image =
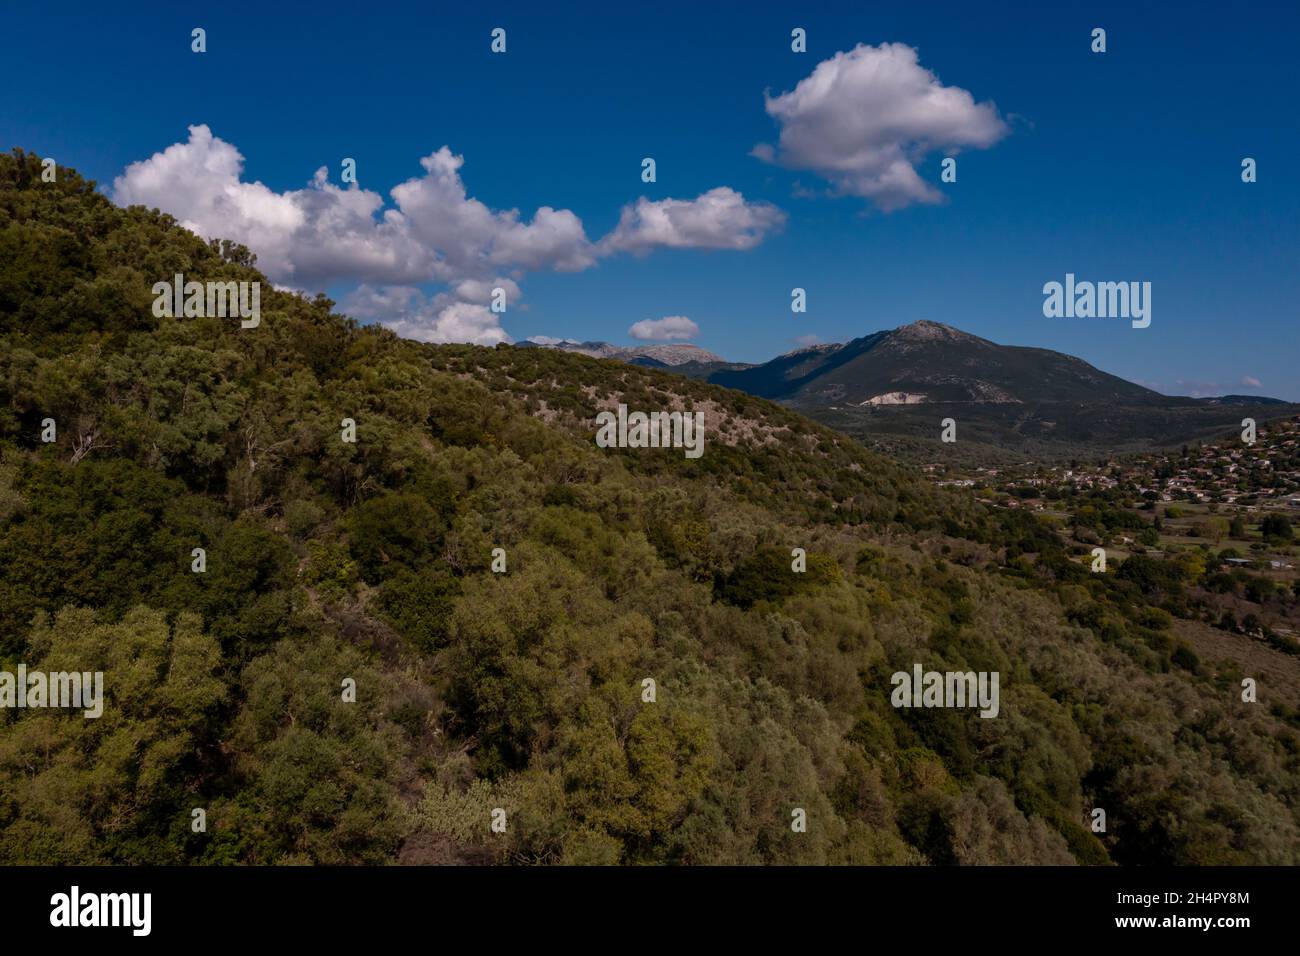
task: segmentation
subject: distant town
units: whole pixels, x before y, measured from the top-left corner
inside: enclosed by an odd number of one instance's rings
[[[1186,502],[1237,506],[1248,513],[1277,508],[1300,509],[1300,415],[1293,419],[1272,423],[1260,430],[1256,441],[1248,445],[1238,438],[1183,446],[1179,451],[1089,461],[1075,458],[1064,464],[1027,463],[1021,466],[962,469],[935,462],[923,468],[939,484],[989,490],[984,496],[1003,506],[1050,510],[1050,502],[1089,491],[1135,496],[1149,502]]]
[[[1132,555],[1178,562],[1203,609],[1202,619],[1217,627],[1273,639],[1289,650],[1300,627],[1299,560],[1294,526],[1300,519],[1300,417],[1264,424],[1249,445],[1237,435],[1142,455],[993,467],[930,462],[922,469],[937,485],[967,488],[994,507],[1026,510],[1042,516],[1054,526],[1080,561],[1091,562],[1094,547],[1105,548],[1110,572]]]

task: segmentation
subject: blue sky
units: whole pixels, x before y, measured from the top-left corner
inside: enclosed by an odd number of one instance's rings
[[[419,161],[445,146],[464,164],[442,172],[483,205],[499,266],[482,266],[484,246],[430,275],[344,269],[350,245],[331,256],[256,225],[262,194],[249,190],[249,236],[268,236],[261,263],[312,261],[312,275],[337,301],[414,309],[403,332],[449,308],[482,309],[474,284],[508,276],[519,287],[499,325],[514,340],[536,335],[627,342],[633,322],[685,315],[700,328],[692,341],[734,360],[764,361],[807,336],[834,342],[926,318],[1002,342],[1058,349],[1171,394],[1263,394],[1300,401],[1300,179],[1288,165],[1300,152],[1296,110],[1300,7],[1290,4],[1030,4],[818,5],[662,3],[649,5],[485,4],[466,11],[430,4],[321,4],[292,13],[241,3],[10,6],[0,43],[7,79],[0,97],[0,145],[33,149],[98,180],[107,194],[127,167],[186,140],[199,123],[244,159],[238,182],[263,184],[270,217],[285,203],[347,198],[304,191],[322,165],[338,187],[342,157],[356,158],[359,185],[395,211],[392,188],[426,175]],[[943,200],[904,202],[831,170],[837,145],[818,138],[826,112],[810,111],[802,131],[770,114],[763,99],[792,91],[835,54],[888,43],[910,47],[943,88],[969,92],[972,110],[939,123],[962,145],[901,143],[917,178]],[[1138,331],[1122,320],[1044,318],[1042,285],[1069,272],[1088,280],[1152,282],[1152,324]],[[727,223],[661,242],[645,218],[621,240],[620,215],[643,197],[653,213],[669,198],[691,204],[725,186]],[[885,113],[849,87],[830,115],[869,125]],[[189,187],[175,177],[122,194],[186,206]],[[577,221],[587,253],[579,263],[546,237]],[[512,233],[517,224],[534,225],[539,206],[563,213],[544,227]],[[1258,161],[1258,183],[1242,184],[1239,163],[1247,155]],[[957,155],[958,182],[940,183],[940,160]],[[1093,27],[1107,29],[1107,53],[1089,52]],[[790,290],[807,289],[808,312],[791,313]],[[489,32],[507,30],[507,53],[491,54]],[[190,30],[206,29],[208,52],[191,53]],[[807,29],[807,53],[790,51],[792,28]],[[658,182],[641,182],[641,159],[655,158]],[[756,144],[779,144],[772,162],[751,155]]]

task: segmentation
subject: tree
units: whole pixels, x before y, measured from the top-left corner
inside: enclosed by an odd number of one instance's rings
[[[1279,513],[1270,513],[1264,517],[1260,525],[1260,531],[1263,538],[1271,543],[1289,543],[1293,538],[1293,529],[1289,517]]]
[[[1206,535],[1217,544],[1229,533],[1230,525],[1227,519],[1220,516],[1214,516],[1209,518],[1205,522],[1205,527]]]
[[[30,672],[99,672],[103,688],[102,715],[88,719],[78,712],[27,709],[0,734],[0,793],[4,793],[6,809],[0,816],[0,862],[11,864],[180,863],[187,857],[183,845],[167,836],[188,823],[195,800],[190,775],[195,753],[215,744],[216,709],[227,691],[218,674],[221,656],[217,642],[203,633],[198,615],[183,614],[169,627],[164,613],[139,606],[117,623],[103,623],[90,610],[67,608],[53,617],[39,614],[31,633]]]

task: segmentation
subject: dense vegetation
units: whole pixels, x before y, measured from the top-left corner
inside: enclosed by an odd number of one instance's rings
[[[1261,679],[1259,704],[1243,704],[1233,667],[1198,659],[1171,637],[1156,577],[1088,575],[1035,518],[939,490],[845,437],[763,400],[650,369],[536,349],[423,346],[333,314],[332,303],[263,289],[261,326],[243,330],[236,319],[154,319],[149,288],[162,278],[261,280],[247,249],[199,240],[156,211],[117,209],[68,169],[44,184],[36,158],[17,152],[0,167],[0,668],[103,670],[108,703],[97,721],[59,710],[0,710],[0,861],[69,863],[502,862],[553,863],[1292,863],[1300,861],[1300,737],[1295,709]],[[706,453],[596,448],[594,414],[621,400],[635,408],[690,407],[706,411]],[[917,662],[932,670],[999,670],[1003,696],[996,720],[963,710],[894,710],[888,676]],[[1107,810],[1105,834],[1085,826],[1093,806]],[[788,555],[806,548],[809,570],[796,578]],[[206,809],[207,832],[191,830],[191,809]],[[357,442],[341,441],[342,419],[355,419]],[[206,572],[192,572],[192,549],[206,549]],[[793,809],[807,811],[807,832],[791,830]],[[57,442],[41,442],[44,419],[57,422]],[[506,832],[491,831],[493,809],[506,810]],[[506,572],[492,571],[494,548],[504,549]]]
[[[1259,639],[1286,653],[1300,656],[1300,577],[1294,568],[1298,554],[1290,512],[1297,487],[1297,421],[1278,421],[1260,430],[1257,443],[1246,446],[1237,432],[1214,445],[1085,465],[1074,459],[1068,466],[1036,463],[964,471],[957,465],[934,466],[932,476],[964,481],[978,497],[1000,507],[1024,507],[1056,527],[1064,545],[1080,561],[1091,566],[1094,548],[1103,546],[1115,561],[1129,559],[1120,577],[1144,584],[1143,597],[1183,620],[1201,622],[1218,629]]]

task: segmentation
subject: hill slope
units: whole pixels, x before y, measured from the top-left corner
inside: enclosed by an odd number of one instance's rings
[[[1300,406],[1265,398],[1232,395],[1217,399],[1196,399],[1165,396],[1102,371],[1077,358],[1050,350],[999,345],[940,323],[922,321],[890,331],[879,332],[842,344],[818,346],[778,357],[761,365],[736,369],[712,366],[701,376],[711,382],[777,400],[872,444],[892,435],[932,441],[919,447],[919,457],[933,459],[940,421],[951,416],[959,424],[959,441],[993,446],[985,456],[995,460],[997,447],[1022,454],[1063,455],[1084,451],[1108,454],[1168,447],[1218,434],[1250,415],[1260,421],[1300,413]]]
[[[57,710],[0,710],[0,862],[107,863],[602,862],[655,863],[1293,863],[1300,860],[1298,714],[1259,670],[1261,705],[1241,705],[1233,662],[1201,661],[1177,643],[1142,579],[1087,574],[1034,519],[940,491],[841,435],[766,400],[653,369],[548,350],[421,345],[334,314],[330,302],[273,292],[240,246],[205,243],[155,211],[116,209],[70,171],[43,185],[35,156],[0,159],[0,669],[103,671],[106,702],[99,720]],[[621,402],[640,409],[687,408],[706,415],[706,453],[596,447],[594,415]],[[1000,716],[989,721],[969,710],[892,708],[890,674],[914,666],[1001,673]],[[262,323],[152,316],[150,286],[180,271],[190,280],[262,281]],[[1109,831],[1095,835],[1082,825],[1094,805],[1108,809]],[[191,808],[207,810],[207,832],[191,832]],[[807,550],[807,571],[791,572],[791,549]],[[493,809],[507,811],[507,833],[490,832]],[[791,831],[794,809],[807,812],[808,832]]]
[[[939,323],[922,320],[892,331],[876,333],[838,346],[821,346],[779,357],[766,365],[736,373],[720,372],[711,381],[771,398],[813,405],[903,404],[895,395],[908,395],[925,402],[1025,403],[1051,401],[1099,401],[1132,403],[1161,399],[1157,393],[1095,369],[1080,359],[1043,349],[1002,346]]]

